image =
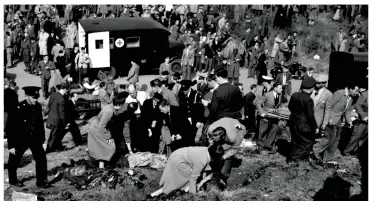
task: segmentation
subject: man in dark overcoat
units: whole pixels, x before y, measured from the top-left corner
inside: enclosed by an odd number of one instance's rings
[[[319,132],[317,123],[315,118],[314,111],[314,102],[310,96],[313,91],[316,81],[312,78],[305,78],[302,82],[301,87],[301,91],[297,92],[292,95],[288,106],[291,113],[289,121],[289,125],[291,134],[291,153],[288,160],[297,163],[303,160],[308,162],[309,156],[315,142],[315,133]]]

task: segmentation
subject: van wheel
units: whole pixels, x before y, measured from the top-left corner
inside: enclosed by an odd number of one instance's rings
[[[180,60],[176,60],[172,62],[171,65],[171,70],[174,74],[176,72],[181,73],[182,71],[181,67],[181,63]]]

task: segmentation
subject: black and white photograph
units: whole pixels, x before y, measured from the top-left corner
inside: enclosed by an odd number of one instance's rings
[[[60,4],[38,4],[32,1],[16,4],[3,0],[3,70],[4,88],[3,92],[4,138],[1,153],[3,196],[0,200],[9,201],[368,201],[368,4],[330,4],[320,5],[303,4],[247,4],[259,2],[187,4],[177,4],[155,1],[151,4],[133,1],[128,4],[88,4],[105,2],[48,2]]]

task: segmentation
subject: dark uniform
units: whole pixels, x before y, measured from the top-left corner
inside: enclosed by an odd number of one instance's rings
[[[37,101],[34,106],[31,104],[30,99],[26,99],[20,103],[18,107],[19,125],[20,128],[18,132],[18,135],[14,135],[8,139],[8,149],[15,148],[15,155],[11,154],[9,158],[8,165],[9,183],[18,186],[22,186],[22,184],[18,181],[16,172],[22,158],[27,149],[31,150],[33,157],[36,163],[36,176],[37,180],[36,185],[40,187],[48,187],[47,178],[47,163],[46,154],[43,147],[43,144],[45,140],[45,134],[43,118],[42,113],[42,109],[41,105]],[[40,87],[28,86],[30,87],[24,87],[25,93],[26,95],[36,99],[39,97],[39,93]]]
[[[195,135],[197,131],[196,125],[198,122],[203,123],[204,119],[204,107],[202,103],[202,94],[197,91],[193,89],[189,89],[191,90],[186,94],[185,93],[193,84],[194,83],[189,80],[185,80],[181,81],[181,85],[180,91],[178,95],[180,104],[180,106],[179,106],[181,110],[188,119],[190,119],[192,127],[191,134],[195,136]]]

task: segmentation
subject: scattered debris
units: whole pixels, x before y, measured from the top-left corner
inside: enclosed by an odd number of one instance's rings
[[[62,192],[61,196],[63,201],[64,199],[66,201],[71,199],[73,195],[72,193],[68,191],[63,191],[65,192]]]
[[[33,194],[26,193],[13,191],[12,197],[12,201],[38,201],[38,199],[37,195]]]

